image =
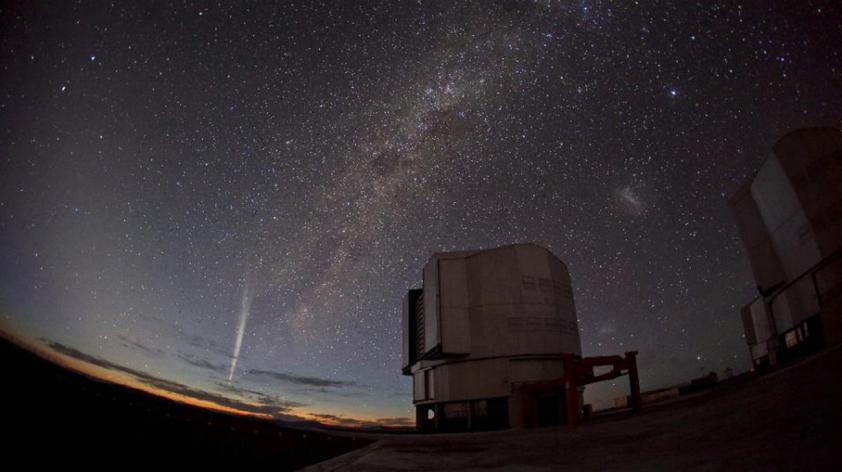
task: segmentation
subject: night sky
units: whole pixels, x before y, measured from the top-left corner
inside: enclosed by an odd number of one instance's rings
[[[534,241],[551,249],[570,269],[585,356],[639,350],[642,388],[661,387],[714,371],[745,371],[749,365],[738,310],[754,296],[754,284],[726,200],[764,161],[777,137],[797,127],[842,124],[842,13],[836,1],[749,2],[560,1],[453,4],[449,2],[351,2],[266,4],[137,2],[110,3],[31,2],[3,8],[1,17],[0,136],[0,327],[75,359],[130,376],[146,386],[253,412],[337,422],[368,421],[397,424],[413,416],[410,378],[400,375],[400,303],[406,289],[420,287],[421,269],[432,252]],[[623,379],[589,390],[590,400],[610,402],[625,384]]]

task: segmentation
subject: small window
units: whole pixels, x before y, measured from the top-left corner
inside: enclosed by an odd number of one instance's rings
[[[466,402],[455,402],[453,403],[446,403],[444,406],[444,418],[464,418],[468,415]]]
[[[484,417],[488,415],[487,408],[487,400],[478,400],[473,402],[472,403],[472,416],[479,417]]]
[[[786,347],[791,348],[798,344],[798,342],[797,335],[795,330],[786,333],[785,338]]]

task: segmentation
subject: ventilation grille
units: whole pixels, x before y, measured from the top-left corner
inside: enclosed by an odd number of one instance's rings
[[[415,305],[416,336],[415,341],[415,348],[416,358],[423,356],[425,348],[425,318],[423,296],[418,296]]]

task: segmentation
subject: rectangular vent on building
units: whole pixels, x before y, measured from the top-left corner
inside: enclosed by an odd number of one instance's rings
[[[423,296],[419,296],[416,301],[415,306],[416,334],[416,356],[420,357],[424,354],[425,348],[425,320]]]

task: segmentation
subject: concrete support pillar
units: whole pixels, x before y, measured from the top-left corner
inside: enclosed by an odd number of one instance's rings
[[[426,414],[427,416],[426,407],[420,406],[416,406],[416,430],[421,431],[425,430],[425,423],[427,419]]]
[[[569,376],[565,382],[565,387],[564,391],[566,407],[566,424],[571,426],[577,424],[579,421],[579,406],[578,387],[575,381],[575,376]]]
[[[472,419],[473,401],[469,399],[466,403],[467,413],[467,429],[470,430],[472,429]]]
[[[508,404],[509,424],[511,428],[518,429],[527,427],[528,423],[527,418],[528,413],[527,408],[527,399],[525,394],[522,389],[516,387],[512,393],[508,400]]]

